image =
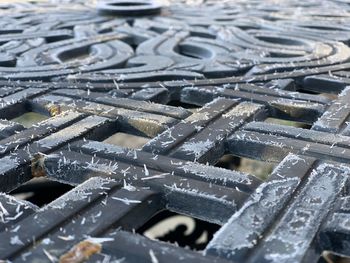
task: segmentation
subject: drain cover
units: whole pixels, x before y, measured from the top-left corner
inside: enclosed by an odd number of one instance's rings
[[[350,255],[350,197],[350,87],[350,7],[347,1],[235,1],[169,1],[165,2],[116,0],[91,3],[84,1],[21,2],[0,5],[0,102],[0,259],[6,262],[133,262],[330,262]],[[168,223],[178,219],[184,221],[173,227]],[[162,230],[154,230],[158,224]]]

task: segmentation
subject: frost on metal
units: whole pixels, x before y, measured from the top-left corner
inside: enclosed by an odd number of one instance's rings
[[[328,109],[313,125],[313,129],[323,131],[334,133],[338,133],[342,130],[347,129],[349,125],[350,99],[350,86],[346,86],[343,90],[339,95],[337,100],[332,103]]]
[[[253,262],[260,257],[264,257],[267,261],[279,262],[293,258],[297,261],[301,260],[312,241],[312,236],[316,234],[321,222],[333,204],[335,196],[334,192],[340,192],[344,186],[350,171],[349,167],[343,166],[336,166],[332,164],[325,163],[320,165],[309,174],[306,184],[290,206],[286,207],[285,205],[294,190],[299,183],[299,178],[289,178],[267,182],[260,185],[255,192],[239,211],[233,215],[226,225],[219,230],[207,248],[208,253],[212,253],[224,256],[228,258],[238,258],[245,255],[249,250],[254,249],[256,244],[261,244],[256,249],[252,260]],[[282,216],[278,222],[274,223],[272,228],[269,232],[264,234],[264,230],[274,221],[273,215],[277,215],[281,209],[283,209]],[[290,157],[288,161],[294,161]]]
[[[108,175],[112,175],[115,174],[119,166],[118,167],[118,162],[109,161],[111,162],[108,164],[95,162],[93,157],[92,156],[91,162],[86,162],[84,168],[89,170],[92,171],[100,172],[104,173]]]
[[[138,204],[142,202],[139,200],[133,200],[125,198],[112,197],[113,200],[116,200],[121,202],[125,204],[125,205],[136,204]]]
[[[51,125],[55,127],[59,127],[64,124],[77,118],[82,116],[82,114],[78,112],[72,110],[68,110],[61,113],[60,114],[46,120],[44,120],[38,124],[38,127],[46,125]]]
[[[246,258],[248,254],[260,241],[266,229],[276,220],[277,216],[285,207],[288,201],[301,181],[297,174],[284,174],[290,169],[297,169],[302,165],[307,167],[305,160],[297,155],[289,154],[275,169],[269,179],[258,187],[243,205],[214,236],[207,248],[207,253],[218,255],[233,259]]]
[[[232,171],[226,169],[204,165],[192,162],[187,162],[182,165],[180,165],[180,168],[184,170],[182,171],[193,173],[198,176],[208,180],[209,181],[223,181],[223,184],[230,183],[236,183],[234,182],[245,184],[250,184],[251,180],[248,176],[248,175],[240,172]]]
[[[62,209],[67,208],[70,204],[71,202],[88,200],[92,193],[91,191],[94,190],[98,190],[102,192],[103,192],[110,189],[107,185],[114,181],[113,180],[101,178],[99,177],[93,177],[82,184],[78,186],[72,191],[69,192],[55,200],[41,209],[41,210],[56,209]]]
[[[0,21],[4,31],[0,38],[0,189],[8,194],[0,193],[0,261],[23,262],[164,262],[190,261],[203,263],[242,262],[316,262],[324,251],[350,257],[350,200],[349,196],[350,130],[350,34],[349,25],[350,9],[346,0],[302,1],[266,1],[167,1],[167,6],[151,3],[114,3],[103,1],[94,6],[82,0],[14,3],[0,5]],[[222,225],[203,253],[171,244],[148,239],[134,232],[164,209],[193,217],[198,224],[193,232],[186,240],[196,244],[194,236],[202,237],[213,233],[201,228],[209,222]],[[11,197],[11,191],[20,186],[15,192],[32,187],[38,178],[24,185],[34,177],[77,187],[40,209],[29,203]],[[151,140],[138,150],[114,146],[109,138],[117,132],[146,137]],[[229,170],[245,164],[245,158],[253,159],[251,171],[258,170],[262,160],[276,163],[276,167],[264,182],[253,175]],[[28,124],[21,116],[47,115],[47,120]],[[168,237],[179,231],[180,227],[172,230]]]
[[[10,154],[10,156],[8,156],[1,158],[0,174],[3,174],[15,168],[19,165],[20,160],[19,158],[15,156],[13,158]]]
[[[214,142],[207,139],[206,141],[190,142],[192,141],[186,142],[180,147],[180,149],[189,154],[193,154],[197,160],[197,158],[198,158],[205,152],[209,149],[214,146]]]
[[[262,105],[252,103],[248,102],[243,102],[239,104],[238,105],[228,112],[222,115],[223,118],[228,118],[233,119],[231,118],[239,117],[250,116],[254,114],[259,110],[264,108],[264,106]]]
[[[7,195],[3,193],[0,193],[0,230],[2,226],[2,225],[12,221],[14,221],[20,218],[24,215],[27,210],[31,210],[34,211],[38,209],[38,207],[29,202],[22,200],[17,199],[10,195]]]
[[[270,261],[277,262],[291,258],[297,260],[301,260],[313,239],[307,238],[314,236],[317,232],[318,227],[322,219],[332,207],[335,197],[334,193],[340,192],[344,186],[350,173],[349,167],[339,166],[326,163],[322,164],[312,171],[305,187],[300,194],[298,199],[288,210],[281,219],[280,223],[286,223],[286,225],[275,225],[273,231],[266,239],[264,246],[265,251],[264,257]],[[285,248],[285,250],[278,250],[270,248],[277,248],[279,245]]]
[[[90,141],[83,145],[83,149],[84,148],[94,151],[98,151],[105,152],[111,154],[121,154],[125,153],[125,150],[122,148],[115,145],[93,141]]]
[[[38,140],[38,144],[45,148],[51,148],[58,145],[63,142],[69,141],[69,140],[74,138],[78,135],[81,135],[93,128],[104,123],[107,119],[102,117],[94,116],[90,116],[75,124],[62,130],[51,135],[39,141]]]
[[[292,191],[299,183],[298,179],[292,178],[287,179],[277,180],[261,184],[239,211],[235,213],[225,225],[217,232],[207,248],[210,253],[214,253],[229,258],[233,258],[235,254],[244,250],[254,247],[257,243],[261,235],[269,222],[266,217],[277,212],[288,198]]]

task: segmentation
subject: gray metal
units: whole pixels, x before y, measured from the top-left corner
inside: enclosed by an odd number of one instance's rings
[[[322,262],[324,254],[350,257],[350,200],[349,196],[350,156],[350,7],[348,1],[285,1],[199,1],[195,6],[174,0],[162,6],[151,1],[103,1],[96,5],[82,1],[10,3],[0,6],[0,262],[179,262]],[[202,252],[144,237],[141,230],[166,210],[194,218],[197,225],[192,236],[178,229],[173,231],[193,245],[205,230],[209,236],[216,232]],[[232,168],[239,158],[247,158],[275,164],[273,171],[264,178]],[[53,192],[63,185],[72,190],[48,200],[49,196],[40,197],[45,206],[37,207],[23,192],[42,190],[39,182]],[[149,141],[137,149],[109,143],[105,140],[117,133],[140,136]],[[28,125],[16,117],[32,112],[46,116],[46,120]],[[236,156],[226,168],[219,167],[226,155]]]

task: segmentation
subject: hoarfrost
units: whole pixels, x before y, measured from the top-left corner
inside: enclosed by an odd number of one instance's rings
[[[159,263],[158,259],[157,259],[153,250],[151,249],[150,248],[149,253],[151,258],[151,262],[154,263]]]
[[[212,147],[213,147],[214,143],[208,139],[205,141],[191,142],[187,142],[183,144],[180,148],[182,150],[191,154],[194,154],[196,159],[198,159],[203,153],[207,151]]]
[[[226,169],[209,166],[204,165],[191,162],[186,162],[185,164],[180,167],[180,168],[184,170],[184,172],[189,172],[206,179],[214,179],[220,181],[224,181],[225,184],[228,181],[233,181],[241,183],[249,184],[252,182],[251,181],[247,175],[243,173],[238,172],[234,172]]]
[[[18,235],[14,235],[16,236],[12,236],[10,240],[10,244],[13,245],[24,245],[24,243],[19,239]]]
[[[49,209],[62,209],[66,207],[67,203],[86,199],[92,194],[91,190],[97,190],[110,189],[107,187],[105,187],[105,185],[115,181],[113,180],[97,177],[93,177],[88,180],[71,191],[60,197],[49,204],[40,209],[41,211]]]
[[[112,197],[112,199],[123,202],[123,203],[127,205],[141,203],[141,201],[139,200],[133,200],[125,198]]]
[[[81,147],[90,150],[99,151],[107,153],[116,154],[123,154],[124,152],[124,150],[120,147],[113,145],[105,143],[103,143],[95,141],[90,141],[88,142]]]

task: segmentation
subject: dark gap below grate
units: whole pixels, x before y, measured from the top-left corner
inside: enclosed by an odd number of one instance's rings
[[[266,180],[272,172],[275,167],[278,164],[274,163],[260,161],[253,159],[241,157],[231,154],[226,154],[219,159],[215,166],[231,170],[233,170],[250,174],[262,180]]]
[[[189,110],[193,112],[196,110],[201,108],[200,106],[192,104],[185,103],[178,100],[173,100],[168,103],[167,104],[167,105],[177,107],[181,107]]]
[[[67,192],[74,188],[73,186],[44,178],[35,178],[22,185],[11,192],[9,194],[19,199],[25,200],[30,202],[40,207],[41,207],[53,201]]]
[[[193,250],[203,250],[212,238],[215,232],[219,230],[220,226],[187,216],[175,213],[168,210],[164,210],[158,213],[145,223],[142,227],[137,230],[137,233],[141,234],[151,239],[153,239],[176,244],[181,247],[187,247]]]

